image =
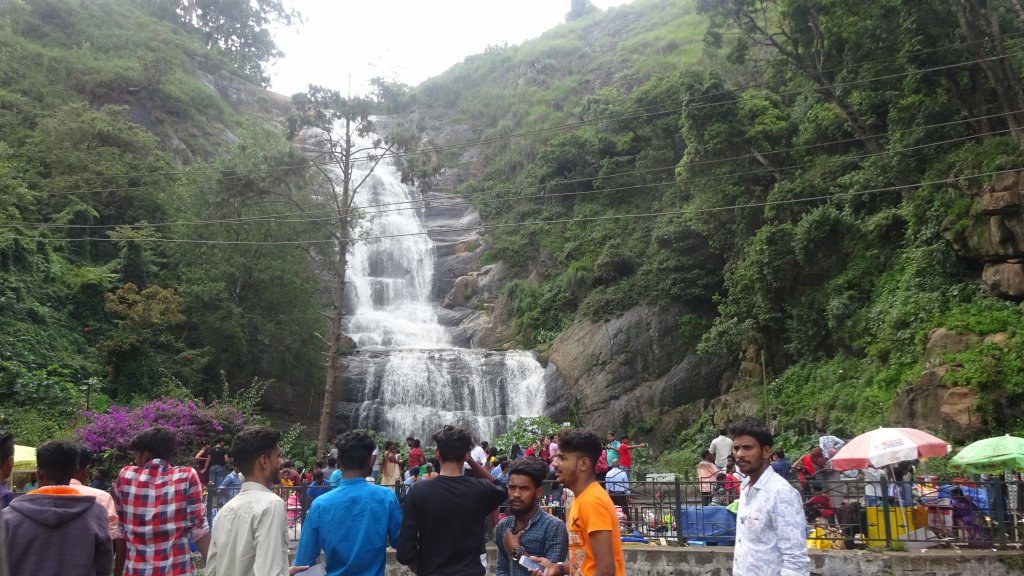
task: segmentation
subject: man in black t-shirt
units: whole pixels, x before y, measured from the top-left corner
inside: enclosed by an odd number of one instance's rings
[[[403,505],[403,521],[397,549],[397,559],[419,576],[482,576],[486,573],[483,561],[484,521],[507,497],[506,488],[483,467],[469,456],[473,444],[470,434],[461,428],[446,425],[433,436],[440,465],[440,475],[432,479],[415,483],[409,491]],[[471,466],[471,476],[462,476],[463,463]]]
[[[209,480],[214,487],[219,487],[221,483],[227,475],[226,465],[227,463],[226,459],[228,450],[225,446],[225,438],[218,438],[213,446],[207,452],[209,459]]]

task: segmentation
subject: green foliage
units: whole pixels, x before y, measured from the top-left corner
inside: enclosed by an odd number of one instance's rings
[[[269,84],[269,75],[265,69],[266,65],[281,55],[272,38],[271,27],[275,24],[287,25],[298,18],[298,13],[285,7],[284,1],[276,0],[259,0],[239,2],[210,2],[199,5],[193,0],[133,0],[139,5],[150,10],[156,16],[198,33],[209,48],[220,49],[233,61],[240,71],[265,84]]]
[[[509,454],[512,444],[518,444],[524,451],[534,442],[540,442],[543,437],[559,432],[562,428],[560,424],[543,415],[538,417],[525,417],[516,419],[512,424],[507,432],[492,439],[490,445],[497,448],[501,454]]]

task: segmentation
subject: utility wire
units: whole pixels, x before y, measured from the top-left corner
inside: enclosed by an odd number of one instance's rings
[[[881,152],[824,158],[814,162],[780,167],[764,167],[749,171],[640,184],[620,187],[516,196],[504,198],[483,198],[472,201],[439,202],[429,207],[442,208],[538,199],[595,194],[726,179],[735,177],[794,170],[818,166],[823,163],[837,163],[874,157],[892,155],[974,139],[980,137],[997,135],[1013,131],[1012,128],[984,133],[971,135]],[[271,215],[260,215],[223,219],[127,224],[71,224],[0,221],[0,228],[6,227],[64,229],[153,228],[175,226],[191,226],[221,224],[244,224],[252,222],[288,223],[326,222],[338,219],[334,210],[323,210]],[[369,216],[398,211],[418,210],[425,199],[353,207],[363,216]],[[549,183],[555,185],[593,180],[597,177]],[[280,218],[293,215],[312,216],[316,214],[334,214],[326,217],[290,218]],[[601,176],[608,178],[637,173],[631,172],[618,175]],[[386,207],[413,204],[399,208]],[[748,158],[752,156],[736,156],[735,158]],[[366,210],[370,208],[384,208],[376,210]],[[951,123],[936,125],[943,126]],[[925,129],[920,127],[913,130]]]
[[[403,233],[373,236],[355,237],[348,242],[370,241],[453,232],[477,231],[503,228],[536,226],[634,218],[649,218],[676,215],[688,215],[766,207],[780,205],[789,205],[903,190],[948,183],[949,179],[943,179],[908,184],[791,199],[772,200],[727,206],[685,209],[665,211],[572,218],[491,224],[465,227],[437,228],[420,232]],[[146,237],[130,239],[137,242],[221,245],[302,245],[336,243],[335,239],[294,240],[284,241],[241,241]],[[107,237],[57,238],[9,235],[4,238],[31,241],[56,242],[81,242],[86,241],[105,242],[118,241]],[[1023,166],[1009,170],[978,173],[957,177],[956,180],[965,180],[991,176],[1004,172],[1020,170]]]
[[[779,154],[825,147],[859,141],[858,137],[844,139],[742,155],[705,160],[689,163],[687,167],[701,166],[752,158],[772,156]],[[597,176],[573,179],[543,184],[536,184],[523,187],[512,186],[481,191],[480,194],[487,193],[495,194],[525,189],[536,189],[548,184],[565,184],[595,180],[599,178],[613,178],[673,170],[677,169],[678,163],[668,166],[629,171]],[[890,138],[894,135],[911,132],[943,127],[1006,116],[1024,111],[1018,110],[962,119],[929,125],[917,126],[891,131],[877,136],[880,138]],[[244,221],[277,217],[314,214],[318,212],[300,211],[259,216],[217,220],[217,222],[226,221]],[[61,193],[71,195],[100,192],[127,191],[162,187],[164,186],[141,186],[133,187]],[[423,199],[362,206],[363,209],[429,202]],[[247,174],[224,176],[223,178],[248,177]],[[320,211],[325,214],[331,211]],[[334,164],[325,164],[329,167]],[[984,136],[989,134],[978,134]]]
[[[417,155],[494,143],[519,138],[578,128],[593,124],[598,124],[621,120],[626,120],[715,106],[738,102],[739,98],[693,105],[688,103],[720,95],[771,85],[767,83],[759,83],[703,94],[686,99],[683,106],[633,114],[606,115],[552,127],[515,133],[488,139],[483,139],[448,145],[424,148],[405,152],[389,152],[378,155],[370,155],[353,159],[353,162],[370,160],[378,157],[389,158],[404,158]],[[829,88],[838,88],[948,69],[1021,55],[1024,51],[978,59],[922,69],[918,69],[870,78],[831,84]],[[264,173],[297,169],[311,165],[334,166],[333,162],[314,162],[279,167],[246,170],[245,173]],[[147,173],[120,173],[110,175],[114,177],[141,177],[164,175],[186,174],[191,171],[163,171]],[[821,91],[824,87],[816,86],[808,88],[777,92],[775,96],[793,95],[802,93]],[[237,169],[196,169],[190,173],[233,173],[243,172]],[[162,186],[146,186],[100,189],[95,192],[111,192]],[[835,68],[835,70],[863,65],[857,63]],[[637,109],[646,110],[659,107],[659,104]],[[68,192],[71,194],[92,192]],[[972,44],[968,42],[957,46]]]

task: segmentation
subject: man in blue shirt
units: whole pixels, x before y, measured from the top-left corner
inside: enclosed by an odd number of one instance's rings
[[[774,471],[787,481],[792,480],[792,464],[786,459],[784,451],[781,448],[774,451],[770,464]]]
[[[315,499],[305,520],[295,560],[295,565],[313,565],[323,550],[328,576],[384,576],[387,545],[396,546],[402,522],[402,513],[393,490],[368,483],[366,479],[370,471],[370,463],[375,444],[369,435],[361,431],[349,431],[342,435],[337,444],[339,461],[342,478],[337,488]]]
[[[548,469],[546,464],[538,458],[528,457],[514,462],[508,469],[508,492],[510,513],[497,524],[495,531],[495,541],[498,551],[497,576],[530,576],[530,571],[518,562],[523,555],[543,557],[555,563],[565,562],[568,549],[568,534],[564,523],[541,509],[539,504],[544,492],[543,485]]]
[[[509,462],[506,457],[502,457],[498,464],[493,467],[490,474],[496,479],[507,485],[508,481],[508,476]]]

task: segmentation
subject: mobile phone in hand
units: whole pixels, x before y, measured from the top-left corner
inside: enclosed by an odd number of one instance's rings
[[[520,558],[518,562],[524,567],[531,571],[535,571],[533,570],[544,572],[544,566],[528,557],[528,556],[524,554]]]

